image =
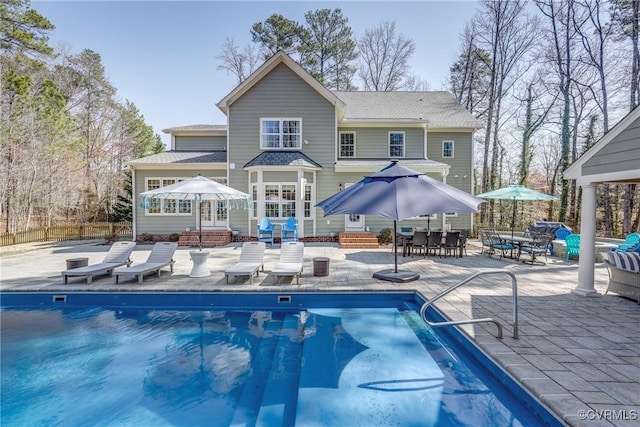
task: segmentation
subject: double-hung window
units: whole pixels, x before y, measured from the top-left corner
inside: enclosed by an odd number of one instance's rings
[[[405,132],[389,132],[389,158],[403,158],[405,150]]]
[[[288,119],[266,118],[261,119],[261,149],[301,149],[302,132],[301,128],[302,120],[298,118]]]
[[[454,141],[450,140],[443,140],[442,143],[442,157],[445,158],[453,158],[454,156]]]
[[[340,138],[339,157],[346,158],[351,158],[355,157],[355,139],[356,137],[355,132],[340,132],[339,134]]]
[[[265,184],[264,189],[265,211],[265,216],[273,218],[287,218],[295,215],[296,207],[296,184]]]

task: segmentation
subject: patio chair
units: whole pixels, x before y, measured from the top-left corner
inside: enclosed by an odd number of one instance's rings
[[[530,254],[530,260],[524,260],[523,263],[529,263],[533,265],[535,264],[542,265],[546,265],[546,263],[538,260],[538,256],[544,255],[546,261],[547,261],[547,254],[549,250],[549,244],[555,237],[554,235],[541,233],[538,233],[534,235],[532,242],[528,244],[521,247],[521,251]]]
[[[465,257],[467,254],[467,241],[469,234],[469,230],[467,229],[462,229],[460,232],[458,243],[459,251],[461,257],[464,253]]]
[[[418,251],[418,255],[421,251],[426,258],[427,245],[428,241],[428,233],[424,231],[416,231],[413,235],[410,245],[412,256],[414,252],[414,248]]]
[[[178,244],[177,242],[157,242],[154,245],[145,263],[143,263],[115,270],[114,273],[116,277],[116,283],[119,283],[120,276],[133,276],[137,277],[139,283],[143,283],[144,275],[155,271],[160,278],[162,268],[169,266],[172,273],[174,263],[173,256],[177,248]]]
[[[255,273],[258,278],[260,268],[264,272],[264,266],[263,262],[266,244],[263,242],[245,242],[242,247],[239,262],[234,265],[225,271],[225,275],[226,283],[229,284],[229,276],[250,276],[250,283],[253,284],[253,273]]]
[[[507,242],[503,241],[495,230],[485,230],[488,237],[491,248],[495,251],[492,253],[498,253],[500,259],[507,257],[507,252],[509,252],[509,257],[513,258],[513,250],[517,248],[514,244]]]
[[[277,279],[282,276],[292,276],[296,277],[296,284],[299,284],[299,279],[303,270],[304,242],[284,242],[281,246],[280,260],[276,267],[273,269],[271,273],[274,277],[273,282],[275,285]]]
[[[454,257],[457,257],[457,252],[459,248],[459,243],[458,245],[460,233],[459,231],[450,231],[446,233],[445,242],[441,246],[441,250],[444,250],[445,259],[453,250]]]
[[[131,265],[130,255],[136,245],[136,242],[130,241],[114,242],[105,256],[102,262],[91,265],[68,270],[62,272],[63,280],[66,285],[68,282],[68,277],[72,276],[82,276],[87,278],[87,284],[91,284],[93,276],[108,274],[112,276],[115,268],[125,265]]]
[[[269,217],[263,217],[257,225],[257,233],[258,241],[268,243],[272,246],[274,245],[274,226],[271,221]]]
[[[632,233],[627,235],[625,239],[624,243],[620,244],[617,249],[617,252],[632,252],[636,250],[640,245],[640,233]]]
[[[485,253],[485,251],[490,256],[495,252],[494,248],[491,246],[492,242],[489,235],[489,232],[494,231],[490,229],[479,229],[478,234],[482,245],[481,252],[481,253]]]
[[[580,234],[570,234],[565,238],[566,252],[566,260],[569,260],[572,255],[579,256],[580,248]]]
[[[281,242],[292,241],[298,241],[298,236],[297,231],[298,223],[297,219],[294,217],[289,217],[285,223],[281,227]]]
[[[562,229],[558,229],[555,233],[555,238],[559,240],[565,240],[568,235],[572,234],[569,230],[561,228]]]
[[[427,246],[427,254],[428,256],[432,250],[435,257],[435,251],[437,250],[439,256],[441,251],[442,243],[442,231],[431,231],[429,234]]]

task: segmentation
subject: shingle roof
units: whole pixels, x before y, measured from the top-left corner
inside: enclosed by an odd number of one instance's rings
[[[193,132],[216,131],[227,131],[227,125],[221,125],[199,124],[195,124],[191,125],[181,126],[168,128],[161,130],[165,133],[180,132]]]
[[[299,151],[264,151],[244,165],[244,168],[255,166],[288,166],[309,167],[322,169],[321,165]]]
[[[426,121],[428,127],[480,128],[482,124],[470,114],[465,108],[461,106],[450,92],[442,91],[418,92],[378,92],[362,91],[346,92],[338,91],[333,93],[340,98],[346,105],[344,121],[386,121],[393,122],[414,121],[418,122]]]
[[[204,152],[198,151],[169,151],[133,160],[128,164],[137,165],[143,164],[192,163],[226,163],[227,159],[227,152],[225,151]]]

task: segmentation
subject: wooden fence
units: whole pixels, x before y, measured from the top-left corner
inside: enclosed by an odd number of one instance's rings
[[[53,241],[101,239],[114,240],[132,239],[133,235],[132,228],[132,224],[128,222],[121,223],[95,223],[68,225],[61,225],[49,227],[34,228],[24,231],[13,233],[4,233],[0,234],[0,246],[6,246],[23,243]]]

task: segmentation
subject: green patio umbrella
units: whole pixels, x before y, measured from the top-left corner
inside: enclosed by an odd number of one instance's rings
[[[556,200],[556,197],[533,190],[523,185],[512,184],[505,187],[488,192],[476,195],[476,197],[487,199],[512,200],[514,205],[513,208],[513,213],[511,225],[512,237],[514,233],[516,214],[517,201],[543,201]]]

